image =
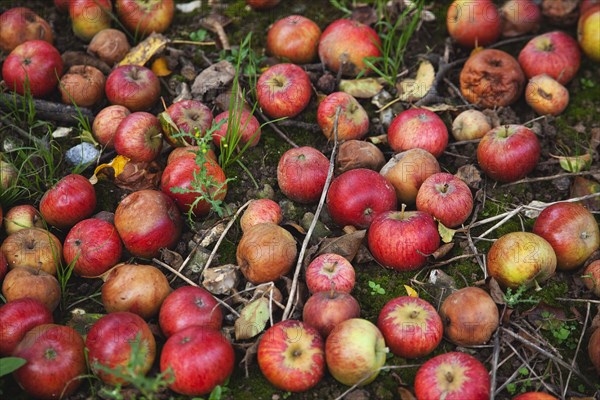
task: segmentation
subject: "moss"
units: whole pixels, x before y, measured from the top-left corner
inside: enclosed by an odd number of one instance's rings
[[[561,298],[568,297],[569,288],[567,280],[560,277],[560,275],[540,285],[543,288],[536,295],[545,303],[553,306],[562,307],[564,306],[564,302],[557,300],[557,298]]]

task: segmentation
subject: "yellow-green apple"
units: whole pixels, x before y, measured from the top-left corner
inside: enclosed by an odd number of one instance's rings
[[[546,239],[553,248],[557,258],[557,268],[561,270],[572,270],[582,265],[600,246],[600,230],[594,217],[582,204],[567,202],[561,202],[549,206],[540,213],[533,226],[532,232]]]
[[[213,141],[216,146],[220,146],[223,139],[228,135],[233,136],[232,140],[226,141],[228,145],[241,144],[242,146],[248,143],[250,148],[257,145],[260,140],[261,134],[261,129],[260,124],[256,117],[249,112],[245,110],[230,113],[228,109],[214,117],[214,125],[220,124],[217,129],[213,132]],[[231,113],[231,128],[229,121]]]
[[[499,282],[503,286],[515,289],[522,285],[530,287],[536,283],[540,283],[550,278],[555,273],[557,262],[556,255],[550,243],[540,236],[530,232],[513,232],[504,235],[494,242],[487,254],[487,268],[488,274]]]
[[[126,157],[133,161],[142,162],[149,162],[158,157],[162,148],[163,134],[160,122],[154,115],[147,112],[138,111],[130,114],[125,117],[118,126],[113,138],[113,144],[117,153]]]
[[[218,330],[221,328],[223,315],[219,304],[212,294],[205,289],[200,287],[188,286],[182,286],[170,293],[163,302],[159,311],[159,324],[163,334],[168,337],[190,326],[202,326]]]
[[[330,140],[334,139],[334,134],[333,130],[335,121],[335,115],[339,106],[341,109],[338,121],[337,139],[340,141],[363,138],[367,134],[369,127],[369,117],[365,110],[357,100],[349,94],[344,92],[334,92],[321,101],[317,110],[317,122],[326,137]]]
[[[586,287],[593,293],[598,297],[600,297],[600,260],[596,260],[589,264],[585,269],[582,275],[582,279]]]
[[[36,208],[31,205],[18,205],[9,209],[4,216],[4,226],[7,235],[10,235],[20,230],[28,228],[44,228],[44,222]]]
[[[306,269],[305,278],[307,286],[310,292],[313,293],[334,289],[339,292],[350,293],[354,287],[355,283],[355,271],[351,263],[344,257],[338,254],[332,253],[324,253],[312,260]]]
[[[29,40],[44,40],[51,44],[53,43],[54,37],[52,30],[47,21],[42,18],[30,9],[25,7],[13,7],[0,14],[0,49],[5,52],[9,52],[19,45]]]
[[[452,134],[456,141],[472,140],[479,139],[492,129],[492,123],[489,117],[482,112],[474,109],[462,111],[454,120],[452,126]]]
[[[112,29],[104,29],[95,34],[88,46],[87,52],[95,56],[107,64],[111,67],[122,60],[129,51],[130,47],[127,37],[123,32],[117,29]]]
[[[125,377],[133,378],[132,374],[126,369],[134,357],[137,361],[134,368],[135,376],[144,376],[150,370],[156,356],[156,342],[151,330],[146,322],[138,315],[128,312],[115,312],[106,315],[99,319],[91,326],[85,339],[85,346],[90,367],[93,373],[105,383],[112,385],[125,384],[127,381]],[[135,342],[139,353],[134,354],[132,347]],[[106,369],[116,370],[117,374],[106,371]]]
[[[14,48],[5,59],[2,68],[2,76],[8,88],[21,95],[25,94],[28,91],[34,97],[43,97],[48,95],[56,88],[58,81],[63,71],[63,62],[60,54],[56,48],[49,43],[43,40],[31,40],[23,43]]]
[[[583,10],[578,22],[577,33],[578,42],[584,54],[597,63],[600,62],[600,5],[592,6],[584,12]]]
[[[513,398],[512,400],[559,400],[556,397],[546,393],[542,392],[527,392],[519,395]]]
[[[395,192],[393,187],[383,175],[369,169],[360,168],[347,171],[335,178],[331,184],[328,192],[326,202],[329,213],[335,223],[342,227],[347,225],[351,225],[361,229],[367,228],[378,215],[387,211],[396,209],[397,203]]]
[[[465,182],[456,176],[448,173],[437,173],[428,177],[423,183],[418,191],[416,201],[416,206],[418,210],[428,213],[438,220],[444,225],[451,228],[459,226],[464,223],[471,213],[473,208],[473,197],[471,191]]]
[[[47,223],[60,229],[68,229],[80,221],[90,216],[96,207],[96,195],[94,187],[88,179],[78,174],[69,174],[64,177],[55,185],[45,192],[40,202],[39,209],[42,216]]]
[[[37,300],[44,304],[52,313],[59,303],[61,295],[61,290],[57,279],[53,276],[40,269],[35,269],[28,267],[16,267],[8,272],[4,278],[2,285],[2,294],[8,303],[23,298],[32,298]]]
[[[303,312],[303,321],[308,325],[313,327],[320,333],[322,337],[326,338],[334,327],[346,320],[360,317],[360,306],[357,300],[348,293],[341,292],[331,289],[327,291],[318,292],[309,297],[304,305]]]
[[[218,385],[222,385],[233,371],[235,359],[235,354],[231,343],[217,330],[199,326],[190,326],[168,338],[161,351],[160,364],[160,370],[164,373],[168,370],[167,377],[174,380],[169,385],[170,389],[177,393],[188,396],[202,396],[208,394]]]
[[[441,171],[438,161],[432,154],[425,150],[418,148],[414,148],[394,155],[383,167],[380,172],[391,184],[394,188],[399,203],[408,204],[414,204],[419,190],[422,184],[428,177]]]
[[[403,358],[419,358],[428,355],[438,346],[442,339],[443,331],[442,320],[433,306],[422,298],[407,296],[401,296],[391,300],[384,305],[379,314],[377,325],[385,338],[385,342],[392,353]]]
[[[569,101],[569,92],[565,87],[553,78],[546,74],[543,74],[532,77],[529,81],[525,90],[525,98],[528,105],[537,113],[541,115],[551,115],[556,116],[562,113],[568,105]]]
[[[447,12],[446,24],[449,35],[462,46],[472,48],[478,46],[487,46],[495,42],[499,37],[501,33],[502,21],[496,5],[490,0],[455,0],[451,4]]]
[[[272,8],[279,4],[280,0],[245,0],[246,4],[255,10],[264,10]]]
[[[2,244],[0,249],[5,257],[10,270],[17,267],[29,267],[42,270],[52,275],[56,275],[57,269],[60,265],[62,258],[62,245],[59,239],[55,235],[48,231],[40,228],[25,228],[14,233],[6,238]]]
[[[104,97],[105,78],[103,73],[95,67],[87,65],[73,65],[61,78],[59,88],[61,94],[62,102],[66,104],[74,104],[80,107],[91,107],[101,101]]]
[[[16,168],[12,163],[4,161],[5,160],[0,159],[0,189],[5,190],[13,186],[16,182],[18,178],[18,172]]]
[[[368,74],[370,70],[365,62],[365,58],[381,56],[381,40],[375,30],[368,26],[360,22],[347,19],[338,19],[329,24],[320,37],[318,48],[318,54],[321,61],[325,66],[336,73],[341,70],[343,76],[355,77],[360,73]]]
[[[326,340],[325,347],[325,353],[328,370],[335,379],[345,385],[351,386],[355,385],[362,386],[372,382],[378,375],[386,360],[388,351],[383,335],[373,323],[361,318],[353,318],[342,322],[333,328]]]
[[[156,75],[149,69],[145,67],[137,65],[124,65],[116,68],[111,72],[106,81],[105,89],[106,97],[111,104],[116,104],[121,105],[132,111],[143,111],[152,107],[156,102],[160,96],[160,83]]]
[[[252,200],[240,219],[240,226],[243,233],[251,227],[258,224],[268,222],[278,224],[282,222],[283,217],[281,208],[278,203],[270,199],[265,198],[261,199]]]
[[[539,30],[542,15],[539,7],[534,0],[509,0],[504,3],[500,9],[500,13],[502,20],[502,35],[506,37],[512,37]]]
[[[18,344],[29,330],[39,325],[53,323],[53,317],[51,312],[43,303],[33,298],[22,298],[10,302],[0,307],[0,338],[3,338],[0,342],[0,356],[10,356]]]
[[[588,345],[588,354],[590,359],[595,367],[598,374],[600,377],[600,329],[596,328],[596,329],[592,334],[589,340]]]
[[[444,332],[448,339],[456,345],[465,346],[471,346],[486,344],[498,327],[499,323],[499,314],[498,309],[494,301],[486,291],[477,287],[465,287],[452,293],[445,299],[440,308],[440,315],[444,325]]]
[[[312,62],[316,57],[321,31],[318,25],[310,19],[300,15],[289,15],[275,22],[269,29],[267,33],[266,49],[269,54],[296,64],[303,64]]]
[[[435,400],[439,399],[452,400],[488,400],[490,396],[490,380],[487,369],[481,362],[471,355],[460,352],[448,352],[431,358],[418,369],[415,379],[415,395],[420,400]]]
[[[308,146],[300,147],[287,150],[281,157],[278,163],[277,172],[277,179],[278,185],[284,195],[293,201],[306,204],[314,203],[318,201],[324,188],[328,173],[329,167],[329,161],[325,155],[315,148]]]
[[[207,130],[211,127],[213,120],[213,115],[211,110],[206,105],[199,101],[195,100],[184,100],[171,104],[165,111],[177,128],[176,131],[170,123],[165,123],[164,118],[159,117],[167,142],[173,146],[183,146],[195,144],[197,139],[204,136]],[[185,134],[185,136],[173,137],[174,134]]]
[[[311,83],[307,73],[300,67],[294,64],[288,63],[284,63],[271,66],[261,74],[257,81],[256,92],[258,104],[267,115],[273,118],[294,117],[304,110],[309,103],[312,93]]]
[[[323,378],[325,370],[325,359],[323,339],[316,329],[302,322],[294,320],[285,320],[274,325],[265,332],[259,343],[257,357],[258,364],[263,374],[270,383],[279,389],[290,392],[301,392],[311,389]]]
[[[92,132],[98,143],[108,149],[114,149],[114,137],[119,125],[131,112],[126,107],[119,105],[112,105],[102,109],[95,117],[92,127]]]
[[[99,32],[110,27],[111,22],[112,4],[111,0],[71,0],[69,6],[69,13],[72,23],[72,28],[75,35],[83,41],[89,41]]]
[[[434,113],[426,109],[413,108],[402,112],[395,117],[388,128],[387,134],[389,146],[396,152],[400,152],[415,148],[421,148],[429,152],[436,157],[442,156],[448,142],[448,131],[443,121]]]
[[[402,211],[386,211],[375,218],[369,228],[367,237],[369,249],[377,262],[386,267],[401,271],[408,271],[420,268],[426,264],[428,256],[438,249],[440,242],[437,225],[430,214],[419,211],[404,211],[404,205]]]
[[[493,129],[484,135],[478,145],[477,152],[477,159],[480,167],[488,176],[497,181],[502,182],[513,182],[523,178],[535,168],[538,162],[540,156],[541,150],[540,142],[534,132],[530,129],[522,125],[503,125]]]
[[[182,229],[181,215],[177,207],[169,197],[160,191],[147,189],[131,193],[120,202],[115,212],[114,223],[126,249],[134,256],[145,258],[157,257],[161,248],[174,246],[178,242]],[[141,214],[145,218],[140,218]]]
[[[581,53],[576,40],[567,33],[560,31],[552,31],[536,36],[527,43],[520,52],[518,57],[518,61],[528,79],[544,73],[555,79],[560,83],[564,85],[571,81],[578,71],[580,64]]]
[[[148,35],[153,32],[162,33],[168,29],[173,19],[174,13],[174,0],[115,0],[115,6],[118,18],[122,22],[126,29],[133,33],[136,37]]]

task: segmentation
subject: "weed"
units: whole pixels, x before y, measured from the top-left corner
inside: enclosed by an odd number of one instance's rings
[[[503,296],[504,301],[509,308],[515,308],[516,306],[521,304],[526,305],[533,305],[539,303],[539,299],[536,299],[530,296],[526,297],[523,297],[526,291],[527,291],[527,287],[521,284],[513,294],[512,288],[507,288],[506,292]]]
[[[372,281],[368,281],[368,284],[371,289],[370,295],[385,295],[386,292],[385,289],[380,286],[381,285],[377,283]]]
[[[204,29],[199,29],[199,30],[192,32],[189,33],[189,36],[190,40],[197,42],[201,42],[205,41],[208,35],[208,31]]]
[[[0,359],[0,378],[13,372],[25,364],[26,360],[22,358],[16,357],[4,357]]]
[[[557,319],[555,315],[548,311],[544,311],[541,313],[542,321],[542,328],[548,330],[551,334],[554,341],[557,345],[561,345],[572,350],[576,349],[578,340],[576,333],[577,329],[577,324],[574,322]]]
[[[581,76],[580,81],[581,84],[584,89],[591,89],[595,87],[595,82],[591,79],[586,78]]]
[[[529,369],[526,367],[521,367],[518,371],[519,375],[521,378],[519,381],[510,383],[506,387],[507,391],[512,395],[516,394],[517,392],[524,393],[528,391],[532,387],[532,383],[529,377]]]

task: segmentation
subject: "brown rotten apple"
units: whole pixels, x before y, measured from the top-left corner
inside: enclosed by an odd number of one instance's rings
[[[29,267],[42,270],[55,276],[62,259],[62,246],[60,240],[53,234],[46,230],[38,228],[27,228],[18,231],[7,237],[0,248],[7,261],[9,268],[12,269],[18,267]]]
[[[6,52],[9,52],[19,45],[29,40],[44,40],[52,45],[54,39],[52,30],[48,22],[39,16],[29,8],[23,7],[16,7],[8,10],[0,15],[0,49]]]
[[[112,66],[122,60],[129,51],[130,50],[130,46],[126,36],[122,31],[115,29],[103,29],[103,30],[94,35],[88,47],[87,51],[101,60],[110,66]]]
[[[386,161],[383,153],[377,146],[370,142],[352,139],[353,140],[347,140],[339,145],[338,153],[336,159],[336,174],[340,174],[349,170],[359,168],[366,168],[378,171],[385,165]]]
[[[80,107],[90,107],[102,100],[104,96],[105,77],[103,73],[93,66],[81,65],[74,65],[62,76],[59,85],[59,89],[61,93],[62,102],[66,104],[74,104]]]
[[[595,367],[598,374],[600,377],[600,328],[596,328],[596,329],[592,334],[589,340],[588,345],[588,354],[590,359]]]
[[[536,31],[539,29],[542,16],[539,6],[532,0],[508,0],[501,7],[500,12],[502,19],[502,35],[506,37],[512,37],[521,35],[532,31]]]
[[[2,294],[8,303],[18,299],[27,298],[32,298],[37,300],[44,304],[52,313],[60,302],[61,292],[58,280],[53,276],[39,269],[35,269],[28,267],[18,267],[9,271],[4,278],[2,285]]]

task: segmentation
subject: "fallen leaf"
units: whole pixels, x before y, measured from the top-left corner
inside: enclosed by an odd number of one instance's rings
[[[442,240],[445,243],[451,243],[456,232],[456,230],[449,228],[442,224],[442,222],[438,220],[438,231]]]
[[[168,68],[167,59],[163,56],[164,57],[159,57],[153,61],[151,68],[151,69],[157,76],[162,77],[170,75],[173,72]]]
[[[269,318],[269,302],[268,298],[262,297],[245,306],[240,313],[240,317],[234,322],[236,340],[250,339],[250,338],[254,337],[263,331]]]
[[[398,388],[398,393],[400,400],[416,400],[416,398],[409,389],[401,386],[399,387]]]
[[[75,309],[71,311],[71,319],[67,321],[66,325],[72,328],[85,337],[89,331],[92,326],[101,318],[106,314],[87,313],[82,309]]]
[[[579,176],[575,178],[570,190],[570,197],[574,198],[581,197],[592,194],[600,193],[600,183]],[[579,202],[583,205],[590,211],[600,211],[600,197],[596,197]]]
[[[418,298],[419,296],[416,290],[410,286],[408,285],[403,285],[408,295],[408,296]]]
[[[203,274],[204,278],[202,284],[208,291],[216,295],[230,295],[232,291],[238,284],[240,280],[240,274],[238,266],[231,264],[222,265],[222,266],[206,268]]]
[[[342,79],[339,84],[339,90],[345,92],[356,98],[370,98],[374,96],[380,92],[383,88],[383,86],[379,79],[373,78],[361,78],[363,79],[346,80]]]
[[[401,101],[408,102],[416,101],[424,97],[428,93],[432,86],[435,78],[435,70],[431,62],[424,60],[420,64],[414,79],[410,78],[405,79],[398,83],[396,86],[398,93],[398,97]]]
[[[171,143],[173,147],[184,147],[190,145],[186,141],[184,137],[190,134],[182,134],[179,128],[174,122],[168,112],[164,111],[157,115],[162,128],[163,134],[166,140]]]
[[[376,145],[382,144],[385,145],[389,142],[388,141],[387,134],[381,134],[383,135],[374,136],[370,136],[366,139],[370,142]]]
[[[72,131],[74,127],[59,127],[53,131],[51,135],[54,138],[59,138],[68,137]]]
[[[457,111],[459,110],[459,108],[450,104],[440,103],[441,104],[436,104],[429,106],[421,106],[421,108],[423,108],[433,112]]]
[[[545,209],[550,204],[540,201],[534,200],[529,203],[527,207],[523,212],[524,215],[528,218],[534,219],[537,218],[543,209]]]
[[[488,285],[489,287],[490,295],[496,304],[504,305],[506,303],[504,299],[504,292],[501,288],[497,281],[493,278],[490,278]]]
[[[349,233],[337,238],[325,239],[317,255],[328,253],[333,253],[341,255],[351,262],[354,258],[362,245],[366,234],[366,230],[358,230],[354,232]]]
[[[115,177],[119,175],[123,172],[125,166],[130,160],[129,158],[121,155],[118,155],[109,162],[110,163],[101,164],[95,169],[93,174],[89,180],[92,184],[96,184],[98,180],[97,174],[106,168],[112,168],[114,171],[114,175]]]
[[[155,55],[164,49],[169,41],[163,34],[153,33],[151,35],[130,50],[128,54],[119,62],[118,66],[129,65],[138,65],[143,66]]]
[[[592,157],[590,153],[586,153],[586,154],[578,156],[557,156],[550,154],[551,157],[558,159],[561,167],[565,170],[569,172],[580,172],[583,170],[589,170],[591,166],[592,161]]]
[[[166,264],[179,271],[179,267],[183,264],[184,259],[180,254],[172,250],[165,248],[161,248],[160,251],[161,260]]]
[[[146,189],[154,189],[158,187],[161,179],[162,171],[159,164],[155,161],[149,162],[133,162],[129,161],[124,167],[122,172],[114,178],[115,185],[122,189],[130,190],[134,191]]]
[[[232,82],[235,75],[235,67],[230,62],[223,60],[203,70],[195,79],[191,89],[193,97],[203,97],[208,91],[221,89],[227,86]]]
[[[600,128],[596,127],[598,128],[592,128],[591,131],[590,147],[594,152],[600,145]]]
[[[459,167],[455,175],[456,176],[467,184],[470,188],[474,189],[478,189],[481,187],[482,181],[481,175],[479,171],[475,166],[471,164],[467,164]]]
[[[352,13],[350,19],[356,21],[360,22],[366,25],[370,25],[375,24],[379,20],[377,15],[376,8],[372,6],[362,5],[364,6],[358,6],[352,10]]]
[[[444,257],[445,256],[451,251],[455,244],[456,243],[452,242],[450,243],[444,244],[438,248],[435,252],[430,255],[433,259],[437,260]]]

